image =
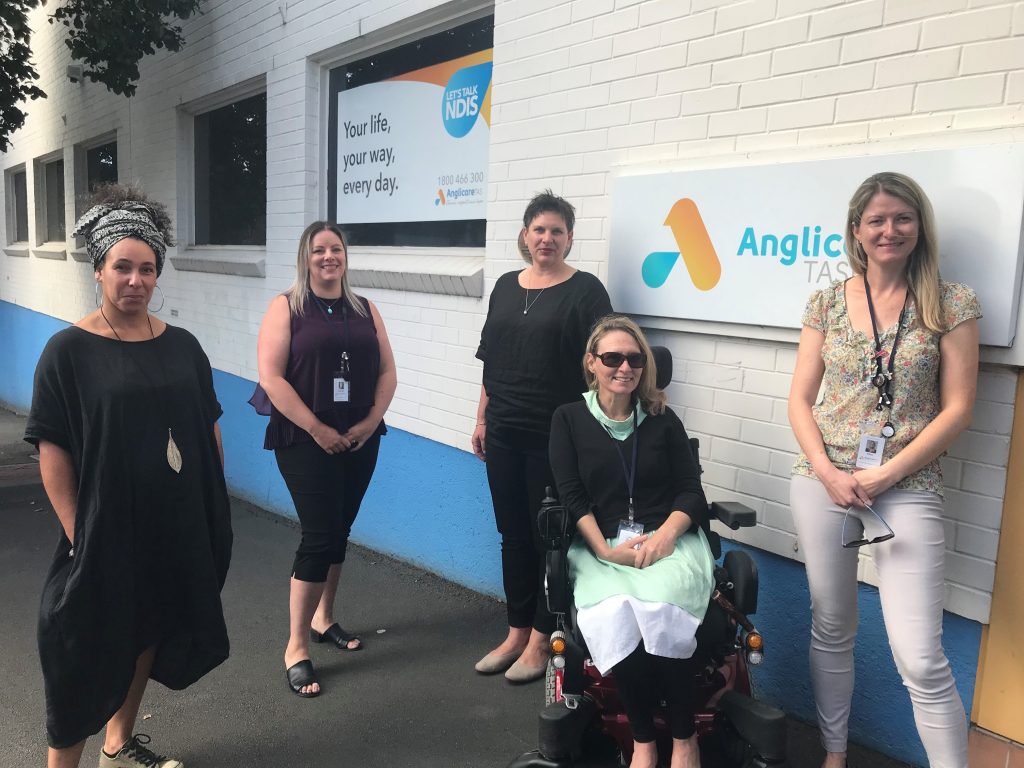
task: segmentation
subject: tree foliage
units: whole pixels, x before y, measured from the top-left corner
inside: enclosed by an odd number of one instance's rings
[[[49,19],[50,23],[60,22],[68,29],[68,35],[65,41],[74,60],[85,65],[84,75],[94,82],[103,83],[112,92],[127,96],[134,95],[139,74],[138,63],[141,58],[161,48],[177,52],[184,44],[180,26],[168,22],[167,18],[187,19],[199,8],[200,0],[67,0]]]
[[[172,51],[179,51],[185,42],[180,29],[173,20],[188,18],[199,9],[201,0],[58,0],[59,6],[48,19],[51,24],[59,23],[67,29],[66,43],[74,61],[84,64],[84,76],[107,87],[112,92],[127,96],[134,95],[139,74],[138,63],[142,57],[162,48]],[[0,151],[6,151],[9,145],[8,137],[23,125],[26,115],[22,108],[27,100],[47,96],[34,82],[40,77],[31,62],[29,11],[47,0],[0,0]]]
[[[20,107],[25,101],[45,97],[45,93],[33,83],[40,77],[30,61],[28,12],[39,4],[39,0],[1,0],[0,5],[0,151],[8,151],[8,136],[24,124],[26,114]]]

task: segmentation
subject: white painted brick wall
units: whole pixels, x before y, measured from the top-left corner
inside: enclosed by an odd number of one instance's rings
[[[533,192],[548,186],[571,197],[580,212],[573,263],[607,278],[610,177],[639,165],[735,162],[736,153],[783,152],[821,156],[879,151],[895,138],[928,147],[1024,123],[1024,2],[938,0],[496,0],[492,141],[485,274],[486,291],[502,272],[521,266],[514,247],[522,207]],[[26,163],[32,188],[32,159],[62,148],[117,129],[120,171],[177,208],[177,107],[252,78],[264,77],[272,109],[268,135],[270,178],[265,280],[168,271],[161,281],[179,323],[197,333],[218,368],[255,378],[255,338],[265,305],[291,281],[295,242],[304,222],[321,212],[320,69],[310,59],[374,33],[417,13],[456,14],[470,5],[464,0],[299,0],[288,3],[284,23],[277,0],[222,0],[185,24],[187,46],[178,54],[161,53],[143,62],[139,95],[129,103],[92,84],[71,86],[62,75],[68,54],[41,9],[34,14],[35,58],[50,98],[32,104],[29,125],[17,134],[2,167]],[[671,347],[677,361],[669,399],[701,442],[710,497],[745,501],[757,511],[761,525],[735,538],[799,560],[786,497],[787,471],[798,449],[785,419],[785,398],[796,355],[794,346],[705,334],[652,330],[653,338]],[[481,370],[472,356],[487,303],[476,299],[368,289],[388,324],[398,358],[400,386],[389,420],[397,426],[451,445],[468,448]],[[1016,371],[987,365],[981,374],[975,420],[944,461],[948,474],[948,607],[974,619],[987,619],[1014,403]],[[83,264],[0,256],[0,298],[72,321],[91,308],[91,270]],[[865,557],[861,577],[873,581],[873,566]]]
[[[606,200],[609,187],[596,182],[594,175],[628,173],[633,163],[685,162],[689,158],[728,157],[736,152],[812,148],[825,157],[830,146],[863,144],[913,136],[928,141],[960,129],[987,130],[1019,125],[1022,119],[1024,53],[1018,35],[1024,32],[1024,11],[1020,2],[971,3],[966,0],[779,0],[775,2],[712,0],[673,3],[648,0],[609,60],[589,62],[592,82],[621,66],[624,78],[656,75],[656,96],[682,95],[676,115],[675,102],[617,93],[615,103],[586,107],[586,127],[607,140],[585,158],[587,183],[580,187],[550,163],[532,185],[571,189],[582,208],[594,197]],[[785,418],[785,398],[795,360],[794,346],[652,329],[652,336],[671,347],[677,362],[668,398],[701,442],[709,493],[715,498],[744,500],[757,510],[761,526],[736,537],[798,559],[784,487],[797,447]],[[971,428],[952,446],[947,466],[950,569],[947,605],[965,616],[987,618],[994,552],[997,541],[1014,398],[1015,371],[987,366],[980,377],[977,412]],[[638,5],[618,3],[586,11],[596,21]],[[600,264],[608,257],[604,239],[586,253]],[[523,149],[525,138],[510,139],[512,156]],[[565,3],[552,0],[537,14],[554,12]],[[862,577],[875,580],[870,560],[865,559]],[[628,117],[618,107],[618,101],[633,101]],[[497,3],[499,28],[505,8],[514,2]],[[519,25],[517,36],[537,33]],[[645,126],[654,120],[653,138]]]

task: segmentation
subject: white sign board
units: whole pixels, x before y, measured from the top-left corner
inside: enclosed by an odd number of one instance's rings
[[[338,95],[337,170],[337,222],[365,223],[486,219],[486,191],[489,135],[492,50],[486,50],[376,83],[341,91]]]
[[[908,174],[920,184],[933,203],[938,231],[941,275],[946,280],[966,283],[978,292],[985,318],[980,323],[982,344],[1011,347],[1016,327],[1021,273],[1021,230],[1024,207],[1024,145],[1007,144],[990,146],[760,166],[620,177],[613,180],[609,269],[609,291],[616,310],[635,314],[791,328],[798,328],[807,297],[813,291],[852,274],[842,241],[849,198],[865,178],[884,169]]]

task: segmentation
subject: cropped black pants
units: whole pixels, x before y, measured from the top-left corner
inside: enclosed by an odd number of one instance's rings
[[[306,442],[275,450],[278,466],[291,495],[301,527],[301,539],[293,564],[292,575],[298,580],[310,582],[325,582],[330,566],[344,562],[350,532],[376,466],[380,443],[380,434],[375,434],[357,451],[328,454],[314,442]]]

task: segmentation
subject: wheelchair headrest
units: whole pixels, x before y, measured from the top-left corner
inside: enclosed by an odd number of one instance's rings
[[[661,346],[652,346],[651,350],[657,368],[656,387],[660,390],[664,390],[671,382],[673,370],[673,360],[671,352],[667,347]]]

